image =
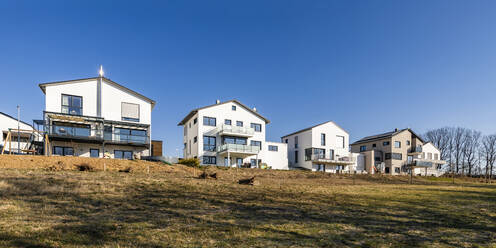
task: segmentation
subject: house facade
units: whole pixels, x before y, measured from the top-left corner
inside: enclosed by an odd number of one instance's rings
[[[411,167],[414,171],[429,170],[432,175],[440,175],[440,166],[446,162],[439,160],[439,151],[431,144],[427,143],[418,135],[409,128],[400,130],[396,129],[393,131],[371,136],[365,137],[355,142],[351,146],[351,151],[362,154],[365,158],[361,161],[363,169],[369,174],[381,173],[395,175],[408,174]],[[424,156],[424,149],[428,151]],[[433,154],[430,160],[431,155],[427,154]]]
[[[183,153],[183,158],[199,158],[202,165],[211,165],[235,167],[261,167],[265,165],[273,169],[288,169],[287,154],[287,148],[286,144],[266,141],[266,125],[270,121],[259,114],[255,108],[250,108],[235,100],[221,102],[217,100],[215,104],[195,109],[190,112],[177,126],[183,126],[183,142],[184,146]]]
[[[32,141],[37,140],[40,138],[39,134],[34,132],[34,129],[32,125],[22,121],[18,122],[16,118],[12,116],[2,112],[0,112],[0,130],[2,133],[0,136],[0,151],[5,147],[4,153],[21,153],[24,151],[33,150]],[[9,140],[8,138],[9,134],[11,136]]]
[[[288,159],[290,169],[303,169],[315,171],[322,171],[334,173],[344,171],[356,170],[356,162],[358,154],[352,154],[349,150],[349,135],[347,132],[332,121],[328,121],[281,137],[281,140],[288,145]]]
[[[51,155],[93,157],[105,157],[125,159],[129,159],[141,156],[149,156],[151,144],[151,112],[156,102],[107,78],[100,77],[45,83],[39,85],[45,96],[45,109],[41,122],[48,138],[47,146],[45,153]]]

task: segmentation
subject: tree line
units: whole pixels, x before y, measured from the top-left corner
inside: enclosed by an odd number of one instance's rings
[[[423,136],[425,140],[433,143],[440,151],[440,158],[448,163],[445,166],[444,170],[450,173],[467,176],[481,176],[487,179],[493,177],[494,164],[496,161],[496,134],[488,135],[483,135],[478,131],[466,128],[456,127],[445,127],[427,131]]]

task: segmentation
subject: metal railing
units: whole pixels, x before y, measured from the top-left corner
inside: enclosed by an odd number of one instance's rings
[[[87,138],[90,139],[103,139],[102,135],[103,131],[100,129],[93,129],[89,127],[77,127],[73,126],[53,125],[48,125],[46,130],[47,130],[48,135],[63,137]]]
[[[324,160],[340,162],[355,162],[355,158],[351,156],[335,156],[337,155],[332,156],[328,154],[312,154],[311,156],[311,160]]]
[[[219,132],[224,133],[230,133],[237,134],[250,135],[250,136],[254,135],[255,130],[252,128],[247,127],[243,127],[228,125],[223,124],[220,128],[219,126]]]
[[[145,144],[149,143],[149,137],[145,135],[141,135],[125,134],[114,132],[105,132],[104,135],[104,140],[107,141],[121,143]]]
[[[255,154],[259,153],[260,149],[258,146],[253,146],[237,144],[225,144],[218,147],[217,148],[217,152],[231,152],[250,153]]]

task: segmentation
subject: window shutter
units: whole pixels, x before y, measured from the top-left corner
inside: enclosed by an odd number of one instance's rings
[[[122,117],[126,118],[130,118],[139,119],[139,105],[137,104],[128,103],[122,102],[121,108],[122,112]]]

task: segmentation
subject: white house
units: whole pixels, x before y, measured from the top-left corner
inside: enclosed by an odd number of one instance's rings
[[[202,165],[208,165],[248,167],[260,167],[265,164],[269,167],[275,169],[288,169],[287,150],[286,144],[266,141],[266,125],[270,121],[259,114],[255,108],[250,108],[235,100],[221,102],[217,100],[215,104],[195,109],[190,112],[178,125],[184,127],[183,138],[184,147],[183,154],[184,158],[199,158]]]
[[[39,85],[45,96],[45,108],[43,120],[43,126],[49,137],[49,147],[47,153],[55,155],[63,155],[90,157],[105,157],[129,159],[140,155],[145,156],[150,155],[151,137],[151,112],[156,102],[105,77],[99,77],[44,83]]]
[[[31,132],[34,130],[33,126],[20,120],[18,124],[17,118],[11,116],[5,113],[0,112],[0,131],[3,133],[0,136],[0,152],[3,146],[5,146],[5,152],[14,152],[16,153],[21,152],[24,150],[30,150],[34,147],[31,146],[31,140],[38,137],[37,133]],[[9,134],[9,128],[11,137],[10,142],[7,138]],[[19,128],[19,132],[17,131]],[[35,136],[37,137],[30,137]],[[20,147],[20,149],[17,148]]]
[[[423,176],[439,176],[443,174],[441,169],[442,165],[447,163],[440,158],[440,153],[439,149],[434,146],[431,142],[427,142],[422,145],[421,153],[417,155],[412,156],[408,158],[410,164],[414,165],[413,174]]]
[[[315,171],[336,172],[353,170],[356,166],[356,162],[358,154],[352,154],[349,150],[349,135],[347,132],[332,121],[328,121],[311,127],[300,130],[282,137],[282,141],[288,145],[288,157],[290,169],[305,169]]]

